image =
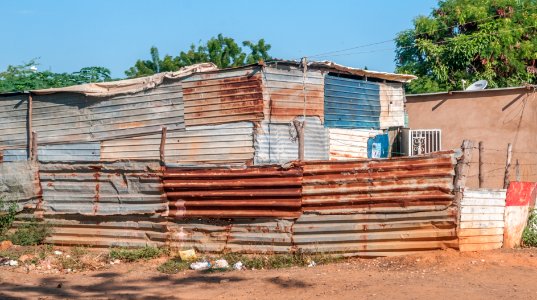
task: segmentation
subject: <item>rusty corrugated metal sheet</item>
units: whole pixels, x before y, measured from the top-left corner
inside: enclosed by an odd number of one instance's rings
[[[201,252],[226,252],[251,253],[288,253],[293,251],[292,242],[292,220],[271,218],[269,219],[257,218],[251,219],[226,219],[222,220],[194,219],[184,219],[171,221],[168,226],[169,232],[169,244],[173,247],[181,249],[188,248],[193,248]]]
[[[157,216],[153,217],[140,215],[134,216],[93,216],[71,215],[47,215],[44,220],[51,225],[52,233],[44,242],[65,246],[83,246],[107,248],[114,247],[133,247],[156,246],[165,246],[168,235],[167,231],[166,220]]]
[[[110,163],[103,162],[87,163],[41,163],[39,167],[39,174],[42,192],[44,214],[118,215],[139,214],[152,214],[167,211],[167,202],[160,179],[160,167],[158,163],[152,162],[131,162],[125,161]]]
[[[134,94],[102,98],[87,97],[81,94],[65,93],[58,93],[47,95],[37,95],[33,97],[33,128],[38,134],[38,144],[59,143],[66,143],[107,140],[119,137],[133,136],[159,132],[162,126],[166,126],[170,129],[184,129],[182,93],[180,82],[169,82],[161,85],[156,88]]]
[[[374,160],[305,162],[303,168],[303,211],[342,212],[392,212],[430,210],[442,210],[452,205],[454,168],[456,161],[452,152],[440,152],[424,157],[391,159],[387,160]]]
[[[432,210],[420,212],[402,213],[370,213],[323,215],[308,213],[301,216],[293,226],[293,240],[298,251],[324,253],[336,253],[355,256],[388,256],[399,255],[421,251],[448,248],[457,248],[458,244],[456,232],[456,210],[451,209],[436,211]]]
[[[465,189],[461,204],[459,236],[460,248],[461,251],[473,251],[497,249],[501,248],[503,243],[504,229],[504,216],[505,208],[506,190],[470,189]]]
[[[270,166],[272,167],[252,167],[240,169],[220,168],[186,170],[182,168],[168,168],[164,173],[164,185],[169,202],[169,215],[177,218],[186,217],[217,217],[221,218],[232,217],[296,217],[300,216],[302,174],[301,169],[296,167],[285,168]]]
[[[18,162],[8,162],[0,163],[0,196],[4,197],[3,201],[14,201],[18,203],[18,209],[27,208],[35,208],[40,198],[40,191],[38,173],[38,167],[36,163],[31,161],[20,161]]]
[[[367,153],[368,139],[382,133],[380,130],[356,129],[328,128],[329,136],[329,144],[330,160],[348,160],[362,158],[367,158]]]
[[[295,128],[292,123],[282,124],[269,123],[265,120],[257,130],[255,138],[255,165],[277,164],[281,164],[298,159],[298,142]],[[328,133],[318,117],[307,117],[304,130],[305,140],[305,160],[328,160]],[[303,121],[302,117],[296,119]]]
[[[405,99],[402,83],[380,83],[380,103],[381,107],[379,120],[381,129],[386,129],[392,127],[403,127],[405,124],[405,109],[404,105]]]
[[[249,66],[244,68],[225,70],[194,75],[183,80],[182,82],[184,97],[184,114],[186,126],[209,125],[243,121],[260,121],[263,117],[263,98],[261,73],[259,66]]]
[[[28,137],[27,129],[28,107],[28,94],[14,94],[0,97],[0,158],[2,155],[2,150],[5,149],[14,149],[12,148],[26,149]]]
[[[285,123],[290,122],[298,116],[304,116],[304,84],[303,71],[297,67],[289,66],[276,65],[264,68],[263,72],[265,107],[265,120],[274,123]],[[309,70],[307,74],[305,87],[306,91],[306,116],[316,116],[324,121],[324,77],[320,70]]]

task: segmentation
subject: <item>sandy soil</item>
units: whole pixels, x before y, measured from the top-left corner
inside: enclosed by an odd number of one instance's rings
[[[170,275],[160,273],[155,269],[164,259],[147,262],[115,265],[106,270],[71,274],[48,275],[44,274],[26,273],[21,269],[0,269],[0,298],[49,299],[258,299],[465,299],[537,299],[537,249],[503,250],[476,253],[462,253],[452,250],[439,251],[401,257],[370,259],[351,259],[343,262],[307,268],[294,268],[274,270],[253,270],[210,273],[191,271]]]

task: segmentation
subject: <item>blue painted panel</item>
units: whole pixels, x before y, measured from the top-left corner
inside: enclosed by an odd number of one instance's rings
[[[38,160],[41,161],[100,161],[100,142],[91,142],[89,143],[78,143],[66,144],[44,145],[38,145]]]
[[[368,154],[368,158],[388,158],[389,138],[388,134],[382,134],[368,139],[368,148],[367,150]]]
[[[3,150],[3,160],[4,162],[23,161],[28,159],[27,150],[25,149],[5,149],[7,150]]]
[[[327,75],[325,79],[325,99],[324,103],[325,113],[325,127],[338,128],[356,128],[379,129],[381,125],[379,121],[381,108],[380,101],[380,88],[378,83],[370,82],[362,80],[350,79]]]

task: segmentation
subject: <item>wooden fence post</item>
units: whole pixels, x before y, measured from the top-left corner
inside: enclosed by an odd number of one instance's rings
[[[33,161],[37,161],[38,157],[38,152],[37,133],[34,131],[32,131],[31,134],[31,158],[29,158]]]
[[[294,119],[293,123],[295,127],[297,133],[298,147],[298,157],[300,161],[303,161],[305,156],[304,151],[304,123]]]
[[[454,197],[454,202],[459,212],[458,211],[457,226],[460,221],[460,204],[462,200],[463,196],[464,189],[466,185],[466,181],[470,167],[470,163],[472,154],[473,142],[469,140],[464,140],[461,147],[462,151],[462,154],[458,160],[455,168],[454,189],[455,199]]]
[[[167,127],[162,127],[161,139],[160,144],[159,155],[160,153],[160,163],[163,167],[165,164],[165,147],[167,131]]]
[[[479,159],[478,170],[479,188],[482,188],[484,184],[483,161],[483,151],[484,153],[483,143],[481,140],[479,143]]]
[[[504,178],[504,183],[503,188],[506,189],[508,188],[509,184],[510,170],[512,154],[512,145],[510,142],[508,145],[507,152],[507,156],[505,169]]]
[[[518,159],[516,159],[515,170],[516,177],[516,181],[519,182],[521,181],[520,174],[520,167]]]

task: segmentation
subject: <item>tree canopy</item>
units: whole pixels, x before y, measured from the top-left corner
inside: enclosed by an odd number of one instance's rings
[[[528,83],[536,83],[537,35],[537,1],[533,0],[445,0],[438,2],[438,8],[434,9],[429,17],[419,16],[414,19],[414,28],[399,33],[396,38],[396,72],[413,74],[420,77],[408,85],[408,92],[413,93],[430,92],[461,89],[476,80],[486,79],[491,87],[505,87],[522,85]]]
[[[86,83],[108,81],[112,80],[109,69],[102,67],[84,67],[77,72],[69,73],[56,73],[49,71],[38,71],[36,67],[37,63],[36,60],[31,60],[30,62],[19,65],[9,65],[5,71],[0,73],[0,93],[6,92],[21,91],[68,86]]]
[[[249,41],[245,41],[241,44],[250,50],[247,54],[232,38],[219,35],[210,39],[204,44],[192,44],[187,51],[181,51],[178,56],[166,55],[161,59],[157,47],[153,46],[150,50],[151,60],[137,60],[134,66],[125,71],[126,75],[131,78],[151,75],[156,73],[170,71],[176,71],[182,67],[198,63],[207,62],[212,62],[220,68],[234,67],[254,63],[260,60],[271,60],[269,52],[272,46],[261,39],[256,43]]]

